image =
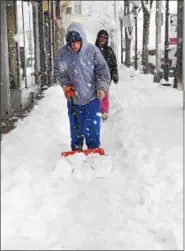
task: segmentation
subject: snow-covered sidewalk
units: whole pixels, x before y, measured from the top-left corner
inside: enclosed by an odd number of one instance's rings
[[[120,81],[118,85],[112,84],[110,93],[111,107],[109,120],[102,124],[102,144],[108,156],[86,159],[82,156],[74,157],[69,160],[62,160],[59,152],[69,150],[69,130],[66,103],[62,90],[59,86],[50,87],[45,96],[27,118],[17,123],[17,128],[3,137],[1,149],[1,233],[2,249],[23,250],[43,250],[81,249],[164,250],[176,250],[183,249],[183,108],[183,102],[182,93],[172,88],[162,87],[152,82],[152,76],[145,76],[124,67],[120,71]],[[95,170],[92,170],[88,164],[90,160]]]

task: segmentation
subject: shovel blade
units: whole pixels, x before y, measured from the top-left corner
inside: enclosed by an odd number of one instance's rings
[[[94,154],[93,153],[101,155],[105,155],[104,150],[103,148],[96,148],[94,149],[77,150],[73,151],[62,152],[61,155],[63,157],[65,157],[80,153],[84,153],[86,156],[90,154]]]

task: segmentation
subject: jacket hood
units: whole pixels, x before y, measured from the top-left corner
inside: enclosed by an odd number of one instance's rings
[[[100,30],[97,34],[97,36],[95,44],[96,46],[100,46],[98,44],[99,37],[102,35],[106,35],[107,36],[107,40],[104,46],[107,46],[108,45],[109,37],[108,32],[105,30],[104,29]]]
[[[79,33],[82,39],[82,48],[87,44],[86,35],[82,24],[78,22],[72,22],[69,26],[67,30],[66,37],[66,41],[68,36],[69,34],[69,33],[73,31]]]

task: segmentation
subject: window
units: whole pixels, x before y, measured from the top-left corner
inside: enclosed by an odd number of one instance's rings
[[[81,14],[81,2],[75,2],[75,14]]]
[[[20,86],[21,89],[30,87],[34,85],[35,85],[34,72],[35,59],[34,55],[35,55],[34,41],[33,20],[33,11],[32,4],[29,2],[17,1],[17,28],[18,26],[17,33],[19,50],[20,68],[21,79]]]
[[[66,14],[72,14],[72,8],[71,7],[67,7],[66,10]]]
[[[17,28],[16,21],[17,17],[16,8],[16,2],[11,1],[7,1],[9,2],[6,2],[6,10],[7,16],[6,14],[7,20],[7,31],[8,41],[9,61],[9,67],[10,81],[10,85],[11,89],[15,89],[19,88],[19,70],[18,51],[18,42],[15,35],[17,34]]]

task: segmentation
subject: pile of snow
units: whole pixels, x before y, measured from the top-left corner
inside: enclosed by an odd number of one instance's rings
[[[56,167],[53,172],[52,175],[53,178],[68,179],[74,179],[87,180],[89,181],[93,179],[101,178],[105,178],[109,177],[113,170],[112,171],[113,165],[111,159],[109,156],[100,156],[96,154],[92,154],[87,157],[82,153],[78,154],[76,154],[72,156],[64,158],[62,158],[57,162]]]

